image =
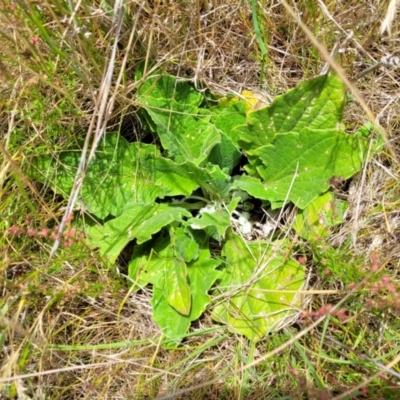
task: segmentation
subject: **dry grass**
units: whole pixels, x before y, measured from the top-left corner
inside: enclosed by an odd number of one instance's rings
[[[47,149],[54,153],[92,131],[98,135],[105,126],[140,138],[142,133],[136,117],[134,73],[139,62],[145,60],[149,72],[154,65],[191,81],[200,90],[206,87],[220,94],[252,88],[270,98],[321,72],[327,64],[305,33],[279,1],[257,2],[257,16],[267,54],[263,57],[254,30],[250,1],[130,1],[126,3],[116,55],[112,55],[114,36],[112,8],[101,8],[99,1],[83,1],[69,24],[64,15],[72,15],[60,2],[21,2],[0,5],[1,80],[0,251],[1,275],[0,330],[0,384],[3,398],[36,399],[151,399],[155,398],[218,399],[336,398],[372,377],[367,398],[397,398],[399,366],[393,364],[388,371],[359,356],[385,364],[398,360],[398,286],[393,293],[384,286],[376,287],[383,273],[397,285],[399,264],[400,188],[398,184],[400,151],[398,142],[399,116],[399,70],[382,66],[353,83],[384,130],[393,152],[385,151],[371,161],[353,181],[347,194],[351,207],[346,223],[324,244],[322,261],[314,266],[314,289],[337,289],[337,295],[313,295],[309,311],[343,300],[349,316],[344,322],[329,317],[313,329],[300,324],[271,336],[254,348],[244,339],[232,335],[205,316],[193,326],[191,333],[177,350],[162,348],[160,331],[151,318],[150,292],[129,293],[123,262],[118,270],[99,259],[94,251],[79,242],[59,250],[50,262],[51,240],[34,233],[57,226],[65,212],[65,203],[46,188],[30,181],[22,172],[32,157]],[[339,50],[334,56],[350,79],[385,55],[394,53],[398,45],[399,23],[393,19],[390,36],[380,35],[380,25],[387,12],[381,1],[302,1],[290,6],[329,53],[339,43]],[[352,130],[365,123],[368,118],[358,102],[352,102],[345,111],[345,122]],[[112,59],[115,63],[103,101],[112,108],[112,113],[99,118],[100,86]],[[11,226],[21,227],[22,234],[10,235]],[[310,256],[322,249],[308,248]],[[362,282],[352,289],[351,281]],[[175,398],[172,393],[182,390]]]

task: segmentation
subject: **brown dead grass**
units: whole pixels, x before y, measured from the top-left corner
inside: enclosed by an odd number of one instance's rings
[[[299,378],[289,372],[290,348],[284,351],[281,358],[271,358],[269,370],[263,363],[251,370],[250,387],[243,396],[247,346],[243,339],[230,336],[219,340],[226,332],[222,329],[187,338],[179,350],[171,351],[160,347],[160,331],[151,318],[150,293],[127,294],[125,283],[112,267],[108,271],[93,251],[80,244],[61,250],[50,273],[46,262],[50,244],[37,238],[12,238],[5,231],[2,238],[4,263],[0,270],[3,276],[1,287],[1,324],[4,334],[1,374],[2,379],[33,373],[30,379],[13,379],[14,385],[5,391],[11,397],[25,399],[150,399],[170,394],[177,390],[188,389],[187,393],[175,398],[190,399],[277,398],[278,394],[299,396]],[[325,63],[306,35],[292,19],[279,1],[259,2],[258,16],[268,50],[264,66],[264,80],[260,83],[260,52],[254,32],[250,4],[246,1],[211,1],[164,2],[156,1],[131,1],[127,5],[116,70],[121,62],[133,22],[138,21],[133,50],[126,69],[124,86],[112,89],[118,92],[111,124],[121,124],[124,130],[140,130],[135,118],[133,75],[138,62],[146,59],[185,79],[189,79],[200,89],[207,87],[220,94],[250,89],[272,97],[321,72]],[[77,14],[92,34],[89,46],[83,38],[70,32],[65,38],[64,48],[69,50],[70,60],[57,60],[58,67],[52,76],[43,68],[48,60],[55,61],[53,49],[42,40],[36,47],[32,42],[33,37],[40,37],[15,3],[0,6],[2,55],[1,128],[7,154],[21,165],[38,146],[61,146],[71,137],[49,137],[46,122],[29,118],[29,103],[44,96],[50,99],[48,107],[60,108],[59,125],[71,128],[77,137],[85,134],[94,105],[93,91],[98,88],[110,42],[111,16],[100,10],[99,2],[92,1],[94,13],[87,7],[80,8]],[[383,153],[367,166],[364,174],[353,180],[348,221],[332,239],[332,245],[337,245],[352,235],[354,251],[365,254],[366,263],[373,252],[382,260],[390,255],[389,267],[398,269],[400,251],[395,249],[399,241],[399,167],[388,154]],[[394,20],[391,37],[380,36],[379,28],[386,11],[381,2],[346,1],[314,2],[300,1],[294,10],[329,52],[352,31],[353,35],[336,56],[350,78],[396,49],[399,24]],[[400,157],[397,135],[400,114],[398,90],[399,70],[381,67],[355,82]],[[35,193],[10,182],[15,173],[4,157],[0,172],[2,212],[9,225],[39,226],[52,219],[41,206]],[[41,5],[50,33],[64,32],[63,16],[46,1]],[[366,122],[365,114],[357,103],[350,103],[345,114],[347,126],[356,128]],[[380,319],[370,315],[365,321],[365,311],[359,306],[350,317],[354,320],[360,314],[360,326],[372,335]],[[348,389],[343,383],[335,385],[329,369],[325,370],[319,365],[318,372],[334,392]],[[59,199],[37,188],[48,207],[60,219]],[[66,75],[70,69],[80,65],[82,73],[71,92]],[[269,339],[257,348],[256,357],[268,352],[280,343]],[[311,335],[300,343],[319,352],[320,341]],[[216,327],[207,316],[194,326],[193,331]],[[31,136],[12,138],[14,128],[24,129]],[[66,96],[76,108],[64,110],[59,104]],[[346,325],[336,324],[341,340],[346,340]],[[371,344],[362,340],[365,351],[381,355]],[[103,349],[98,345],[126,342],[110,349]],[[189,388],[203,382],[205,387],[191,392]],[[4,17],[11,14],[15,16],[16,24]],[[67,345],[68,349],[55,348],[52,344]],[[37,215],[29,207],[29,203],[37,207]],[[19,147],[11,145],[14,139],[19,141]],[[15,214],[5,216],[10,208]]]

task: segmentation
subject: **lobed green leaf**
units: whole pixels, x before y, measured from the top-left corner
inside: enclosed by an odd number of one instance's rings
[[[90,243],[95,247],[99,247],[101,255],[107,257],[111,262],[115,262],[118,256],[126,245],[131,241],[135,239],[140,244],[150,240],[153,235],[174,221],[182,222],[184,217],[191,217],[191,214],[183,208],[175,207],[171,207],[167,204],[159,204],[155,203],[147,204],[140,204],[135,203],[127,205],[122,215],[107,222],[103,225],[96,225],[89,228],[88,232]]]
[[[175,230],[171,229],[169,238],[164,236],[151,246],[147,244],[136,247],[132,260],[129,265],[129,276],[137,284],[136,289],[148,283],[153,284],[153,296],[151,302],[153,309],[153,317],[168,339],[172,339],[177,344],[190,327],[191,322],[199,318],[210,302],[208,291],[221,273],[216,269],[220,262],[211,258],[211,254],[208,248],[208,238],[199,243],[197,254],[192,253],[190,262],[185,263],[180,256],[180,248],[176,245],[177,241],[193,240],[193,237],[187,235],[187,240],[182,238],[182,229]],[[187,298],[190,292],[190,299]]]
[[[231,231],[222,253],[226,260],[226,266],[219,284],[220,290],[227,293],[226,298],[212,310],[212,318],[217,321],[226,324],[231,331],[245,336],[252,340],[257,341],[263,338],[267,333],[278,329],[290,318],[296,313],[301,304],[301,298],[297,292],[305,285],[305,272],[303,267],[286,255],[289,250],[290,243],[286,241],[277,241],[272,245],[266,241],[248,242]]]
[[[214,146],[221,142],[220,132],[209,121],[209,115],[201,115],[198,108],[202,100],[202,95],[194,90],[188,83],[178,81],[173,77],[166,74],[160,77],[150,78],[140,87],[137,97],[137,101],[148,113],[155,125],[164,150],[178,163],[189,161],[199,165],[206,160]]]
[[[329,180],[335,176],[347,179],[360,170],[365,159],[365,153],[369,142],[359,135],[351,135],[333,129],[319,130],[304,128],[300,133],[292,132],[276,136],[272,144],[261,147],[254,151],[261,162],[256,168],[263,182],[247,177],[242,177],[235,182],[235,186],[246,191],[250,194],[264,200],[268,200],[272,203],[277,202],[282,202],[286,199],[303,209],[311,202],[330,187]]]
[[[346,201],[335,199],[333,193],[329,192],[318,197],[309,204],[304,210],[300,210],[297,215],[293,224],[293,227],[299,236],[309,241],[316,240],[320,242],[321,238],[327,237],[332,233],[330,228],[343,222],[345,214],[349,206]]]
[[[110,215],[117,216],[121,214],[126,204],[133,201],[139,203],[148,203],[153,201],[158,197],[164,196],[164,189],[151,181],[149,172],[145,166],[144,161],[150,158],[159,158],[159,152],[155,146],[141,143],[129,143],[117,134],[107,134],[100,144],[93,161],[89,166],[83,182],[79,204],[83,208],[102,219]],[[35,159],[28,173],[33,178],[50,185],[53,191],[67,197],[71,191],[81,156],[81,149],[60,152],[56,159],[52,156],[42,156]]]

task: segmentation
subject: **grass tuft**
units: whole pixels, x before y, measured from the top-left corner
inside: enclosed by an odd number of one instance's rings
[[[190,399],[288,399],[397,398],[400,388],[399,310],[400,203],[399,170],[400,148],[397,138],[399,123],[399,69],[381,64],[356,80],[358,75],[396,50],[400,23],[395,19],[397,1],[391,1],[388,10],[383,2],[340,1],[330,2],[301,0],[286,8],[282,2],[208,1],[125,1],[118,15],[118,1],[18,1],[0,3],[0,347],[0,396],[11,399],[165,399],[169,398]],[[100,140],[105,131],[118,131],[129,140],[149,141],[136,102],[135,71],[144,64],[144,79],[157,68],[189,81],[199,90],[208,90],[219,95],[253,89],[270,99],[327,68],[333,59],[339,66],[364,103],[350,99],[345,112],[345,125],[355,130],[373,116],[385,132],[386,150],[373,158],[342,192],[350,206],[345,221],[321,241],[305,245],[292,232],[288,233],[311,275],[301,320],[256,344],[228,332],[227,328],[213,322],[208,313],[195,323],[180,346],[173,349],[163,346],[163,334],[152,319],[150,287],[131,294],[126,277],[126,262],[111,265],[87,246],[81,233],[72,227],[68,203],[48,187],[28,178],[27,172],[36,156],[49,153],[58,160],[61,151],[91,136]],[[56,238],[61,244],[50,260],[50,256]],[[95,147],[88,149],[88,157],[95,156]],[[76,217],[85,216],[85,210],[78,210]]]

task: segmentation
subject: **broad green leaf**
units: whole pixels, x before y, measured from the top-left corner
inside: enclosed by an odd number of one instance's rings
[[[171,240],[171,244],[174,250],[174,254],[178,256],[182,257],[185,262],[189,262],[198,258],[199,250],[199,245],[189,233],[182,228],[174,229],[171,228],[170,231]]]
[[[345,88],[339,77],[334,74],[327,74],[310,80],[299,83],[297,87],[288,91],[284,94],[276,97],[270,107],[260,109],[249,114],[247,126],[239,127],[240,133],[240,142],[244,150],[252,154],[252,151],[269,144],[277,134],[291,132],[291,131],[300,132],[303,128],[307,127],[311,129],[337,129],[337,125],[342,119],[342,115],[345,102]]]
[[[146,78],[140,87],[137,94],[138,100],[145,103],[145,105],[156,107],[157,105],[157,100],[174,100],[179,103],[196,107],[200,106],[200,105],[203,100],[203,95],[195,89],[192,85],[187,82],[177,80],[177,78],[171,75],[164,74],[160,75],[155,74]],[[140,73],[135,76],[137,80],[142,78],[142,74],[138,71]]]
[[[166,261],[174,256],[173,250],[171,246],[171,242],[170,237],[164,234],[157,238],[157,239],[146,242],[140,245],[135,245],[133,255],[128,267],[128,275],[134,283],[134,290],[136,291],[150,283],[156,286],[162,286],[161,282],[165,279],[166,269],[165,267]]]
[[[336,199],[332,193],[328,192],[320,196],[310,203],[304,210],[300,210],[297,215],[294,222],[293,227],[299,236],[307,240],[319,240],[330,235],[332,226],[342,223],[346,212],[348,208],[348,203],[342,200]]]
[[[221,142],[214,147],[211,152],[208,159],[210,163],[218,165],[222,169],[226,170],[230,174],[235,166],[238,164],[242,156],[242,154],[239,149],[234,143],[230,137],[224,133],[222,133],[221,138]]]
[[[141,87],[138,92],[137,101],[149,114],[157,128],[157,133],[162,143],[163,147],[174,160],[178,163],[190,161],[198,165],[207,159],[213,147],[221,141],[220,134],[214,125],[209,122],[209,115],[200,115],[198,107],[202,99],[201,94],[197,92],[187,83],[179,82],[173,77],[165,75],[157,78],[150,78]]]
[[[290,244],[288,241],[276,241],[272,245],[266,241],[246,242],[238,235],[231,231],[228,239],[224,246],[222,254],[226,260],[226,266],[219,284],[221,290],[227,293],[227,298],[213,309],[212,318],[219,322],[225,323],[232,332],[245,335],[251,340],[258,341],[267,333],[280,328],[284,323],[296,313],[296,308],[301,307],[301,296],[297,293],[305,284],[305,271],[301,265],[287,256]]]
[[[135,246],[134,254],[128,268],[129,277],[134,281],[136,290],[152,282],[154,288],[162,289],[162,296],[169,305],[177,312],[183,315],[189,315],[191,307],[191,297],[190,288],[187,282],[187,269],[185,261],[179,255],[175,254],[174,249],[168,237],[162,237],[154,243],[154,248],[150,250],[149,244],[139,245]]]
[[[195,167],[193,164],[187,163],[185,167],[190,171],[191,176],[195,176],[200,186],[207,195],[211,196],[218,199],[223,199],[227,197],[231,188],[231,177],[221,170],[218,165],[207,164],[204,168],[200,169]]]
[[[209,236],[218,241],[220,241],[224,238],[225,234],[227,228],[231,226],[230,217],[226,210],[221,209],[213,213],[204,212],[199,218],[192,218],[188,220],[188,223],[191,228],[196,230],[199,229],[205,230]]]
[[[214,115],[213,122],[217,128],[230,138],[233,144],[237,146],[238,145],[239,135],[236,127],[244,125],[247,123],[246,114],[246,109],[245,105],[241,102],[237,102],[227,107],[222,104],[220,104],[212,109],[211,110]]]
[[[183,259],[181,259],[176,255],[172,253],[171,257],[165,259],[165,280],[167,284],[163,286],[167,303],[179,313],[185,316],[190,315],[191,303],[191,297],[190,288],[187,282],[187,276],[186,265]]]
[[[246,192],[255,198],[264,200],[268,200],[271,195],[266,186],[257,178],[250,176],[246,175],[242,175],[237,177],[233,183],[232,187],[237,188]]]
[[[207,120],[199,119],[194,116],[197,112],[197,108],[179,105],[175,105],[175,109],[165,110],[169,105],[160,104],[156,110],[147,110],[157,125],[157,133],[160,138],[164,149],[168,150],[168,155],[178,163],[189,161],[199,165],[206,160],[213,147],[218,144],[221,140],[219,131],[211,124]]]
[[[153,295],[151,300],[151,304],[153,312],[153,319],[158,325],[166,337],[175,341],[176,345],[179,343],[183,336],[189,329],[191,322],[190,317],[181,314],[174,309],[168,302],[163,289],[153,285]]]
[[[299,131],[306,127],[313,129],[333,129],[337,128],[337,123],[342,120],[342,116],[346,98],[345,93],[345,87],[340,78],[335,74],[326,74],[307,81],[300,82],[297,87],[276,98],[271,107],[254,113],[262,113],[263,110],[269,110],[270,121],[273,123],[273,131],[276,133],[283,133],[293,131]]]
[[[164,196],[175,196],[179,195],[188,196],[200,186],[198,179],[192,175],[190,173],[184,166],[180,165],[169,159],[162,157],[148,157],[144,163],[149,173],[151,181],[153,182],[158,186],[164,188]]]
[[[168,225],[174,221],[182,221],[183,217],[191,217],[191,214],[183,208],[171,207],[167,204],[158,204],[154,203],[148,204],[138,204],[134,203],[128,205],[122,215],[105,223],[104,225],[96,225],[88,228],[89,240],[92,245],[100,248],[100,254],[109,258],[111,262],[115,261],[120,253],[127,244],[135,238],[139,245],[151,239],[152,235],[160,231],[163,227]]]
[[[180,194],[183,195],[189,195],[200,186],[206,194],[215,198],[224,198],[228,195],[231,188],[230,176],[221,170],[218,165],[207,164],[203,167],[198,166],[192,162],[187,162],[180,164],[165,158],[160,157],[151,160],[151,164],[146,164],[147,168],[151,171],[151,180],[164,188],[166,195],[171,196]]]
[[[247,119],[247,124],[238,126],[233,129],[234,134],[238,139],[239,146],[245,151],[247,155],[252,155],[251,151],[265,145],[269,144],[273,139],[276,133],[273,129],[273,125],[268,114],[268,109],[262,109],[249,115]]]
[[[158,252],[162,250],[162,246],[156,250],[155,246],[160,246],[159,242],[164,240],[164,247],[169,245],[169,239],[161,238],[163,239],[157,238],[157,240],[151,240],[146,242],[141,245],[134,245],[133,254],[128,265],[128,275],[133,285],[133,291],[137,291],[146,286],[150,283],[152,279],[159,280],[158,274],[162,272],[160,268],[157,269],[154,263],[159,263]]]
[[[143,166],[142,160],[159,156],[159,152],[155,146],[138,143],[129,144],[125,139],[116,134],[108,134],[99,146],[94,159],[88,168],[83,184],[79,202],[81,206],[99,218],[104,218],[110,215],[117,216],[121,214],[126,203],[133,201],[140,203],[148,203],[164,195],[164,190],[149,180],[149,174]],[[55,192],[67,197],[72,188],[81,155],[81,149],[60,152],[57,161],[51,156],[43,156],[36,159],[29,171],[30,176],[42,182],[48,183]]]
[[[255,152],[263,164],[256,167],[262,181],[263,191],[259,183],[255,183],[254,190],[249,178],[241,178],[235,182],[235,186],[246,191],[253,196],[272,202],[281,202],[287,199],[302,209],[324,192],[329,188],[329,180],[335,176],[347,179],[360,170],[365,160],[365,153],[368,143],[366,139],[358,135],[351,135],[333,129],[319,130],[304,128],[300,134],[293,132],[276,136],[273,144],[259,148]]]
[[[208,249],[200,250],[200,255],[198,260],[193,261],[187,265],[187,269],[191,294],[192,298],[190,314],[186,316],[179,313],[167,302],[162,288],[153,286],[153,296],[151,302],[153,309],[153,318],[160,327],[167,338],[174,340],[178,344],[182,337],[188,330],[192,321],[197,320],[203,313],[210,302],[210,298],[208,294],[209,290],[216,280],[220,276],[220,272],[215,269],[219,266],[219,261],[213,260]],[[169,285],[168,280],[164,280],[163,285]]]
[[[188,315],[178,312],[171,304],[171,298],[167,297],[180,289],[173,278],[175,274],[171,274],[171,268],[175,268],[177,263],[181,264],[181,272],[183,268],[183,261],[180,256],[181,250],[176,246],[171,245],[170,238],[164,237],[151,244],[147,243],[135,247],[133,258],[129,265],[129,277],[137,283],[136,290],[151,282],[153,286],[153,296],[151,302],[153,309],[153,317],[167,337],[174,340],[178,343],[181,338],[188,330],[192,321],[197,320],[205,310],[210,301],[208,291],[221,273],[215,269],[220,265],[219,261],[212,259],[208,244],[208,239],[204,238],[202,242],[197,243],[201,248],[197,253],[197,258],[186,264],[187,280],[190,293],[190,311]],[[175,241],[181,236],[183,232],[179,229],[169,233]],[[188,242],[181,238],[181,242]],[[183,290],[186,294],[187,287]],[[193,238],[187,235],[188,239]]]
[[[192,295],[192,306],[190,316],[191,320],[193,321],[199,318],[203,313],[205,311],[211,300],[208,292],[217,279],[221,276],[221,272],[216,269],[220,265],[220,261],[213,259],[210,251],[208,247],[208,239],[207,243],[203,244],[202,249],[200,250],[198,259],[188,263],[187,269],[189,282],[190,282],[190,288]]]

